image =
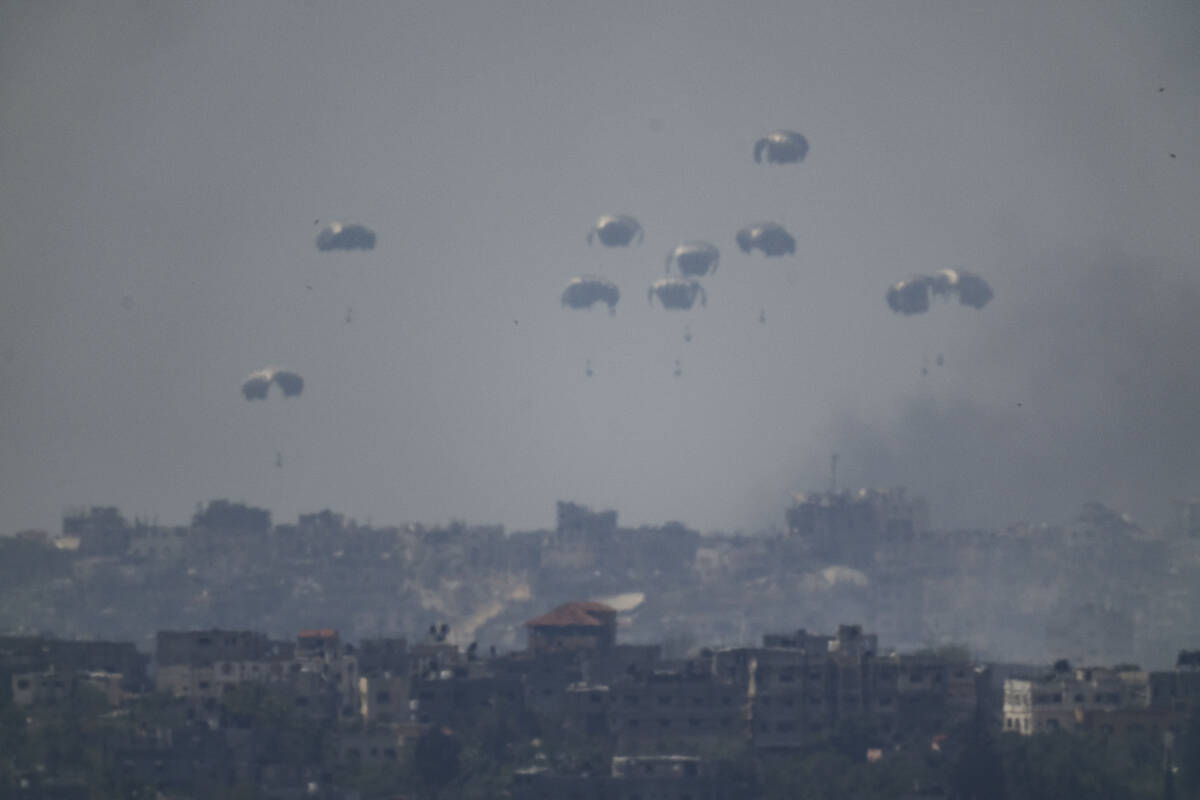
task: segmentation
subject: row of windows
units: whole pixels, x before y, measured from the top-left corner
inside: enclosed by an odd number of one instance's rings
[[[369,750],[369,756],[373,758],[378,758],[381,754],[385,758],[393,761],[397,759],[397,752],[395,748],[383,748],[382,751],[377,747],[371,747]],[[353,761],[359,760],[362,754],[358,748],[348,748],[346,751],[347,758]]]
[[[716,704],[716,698],[701,696],[692,696],[688,698],[674,695],[658,695],[655,702],[660,706],[669,706],[675,704],[677,700],[679,705],[687,705],[690,698],[692,707],[699,707],[710,704]],[[626,694],[623,698],[623,704],[630,706],[640,705],[641,697],[635,694]],[[732,695],[722,695],[719,699],[720,705],[731,706],[735,703]]]
[[[723,717],[718,720],[708,719],[690,718],[686,721],[661,718],[654,720],[647,718],[629,718],[624,721],[624,728],[631,730],[638,730],[643,728],[664,730],[674,728],[700,729],[706,727],[713,727],[730,728],[734,720],[730,717]]]

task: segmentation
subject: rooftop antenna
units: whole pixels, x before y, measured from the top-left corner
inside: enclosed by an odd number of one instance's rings
[[[830,493],[836,493],[837,489],[837,474],[838,454],[834,453],[831,457],[830,489]]]

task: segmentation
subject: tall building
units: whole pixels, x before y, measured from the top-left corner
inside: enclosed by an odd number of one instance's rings
[[[862,489],[852,492],[800,493],[793,495],[793,504],[786,513],[787,528],[791,535],[802,538],[816,556],[838,563],[861,563],[869,559],[881,543],[889,540],[904,539],[925,531],[928,526],[928,508],[925,499],[908,496],[902,487],[884,490]]]

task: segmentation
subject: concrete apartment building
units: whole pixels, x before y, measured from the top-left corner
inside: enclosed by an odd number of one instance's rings
[[[294,644],[269,640],[265,634],[249,631],[212,629],[203,631],[160,631],[156,636],[155,659],[156,664],[155,689],[177,696],[214,701],[244,682],[282,683],[289,679],[295,653]]]
[[[656,671],[617,682],[610,689],[610,726],[617,739],[618,752],[627,753],[658,749],[673,742],[706,743],[714,744],[742,740],[746,735],[745,714],[746,695],[743,687],[719,680],[709,671],[693,668],[676,671]]]
[[[1062,670],[1038,679],[1007,679],[1004,684],[1003,729],[1025,735],[1031,735],[1059,730],[1074,730],[1081,727],[1082,715],[1117,711],[1128,704],[1130,689],[1119,673],[1109,669],[1093,668],[1080,668],[1072,671]]]
[[[118,707],[131,693],[124,688],[126,678],[118,673],[76,670],[65,672],[50,669],[43,671],[19,673],[11,675],[11,694],[14,705],[21,707],[36,705],[62,705],[76,703],[84,692],[91,690],[106,701],[110,707]]]

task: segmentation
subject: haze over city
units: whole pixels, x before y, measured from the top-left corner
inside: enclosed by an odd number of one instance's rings
[[[279,520],[326,506],[381,523],[464,519],[522,528],[549,526],[558,497],[619,509],[626,524],[679,519],[700,530],[755,530],[781,523],[790,491],[826,488],[835,451],[841,485],[905,485],[929,499],[935,527],[996,527],[1013,520],[1062,520],[1092,499],[1160,525],[1173,498],[1200,493],[1198,317],[1200,66],[1200,10],[1193,2],[837,3],[462,3],[50,4],[9,1],[0,5],[0,216],[4,289],[0,296],[0,517],[5,531],[56,527],[66,506],[110,503],[138,516],[183,523],[199,498],[233,497],[270,508]],[[666,311],[641,299],[673,245],[697,238],[721,248],[721,270],[703,280],[709,303],[688,312]],[[936,302],[927,315],[899,316],[883,300],[893,281],[951,267],[985,276],[996,296],[983,310]],[[583,273],[601,274],[622,287],[616,314],[562,308],[562,287]],[[795,257],[744,256],[733,243],[739,227],[771,218],[797,237]],[[248,403],[238,388],[249,373],[271,363],[304,375],[303,395]],[[801,131],[812,148],[800,165],[754,164],[754,141],[776,127]],[[321,225],[343,219],[369,224],[379,241],[369,252],[318,252],[313,243]],[[637,248],[588,247],[587,230],[607,213],[635,215],[646,234]]]

